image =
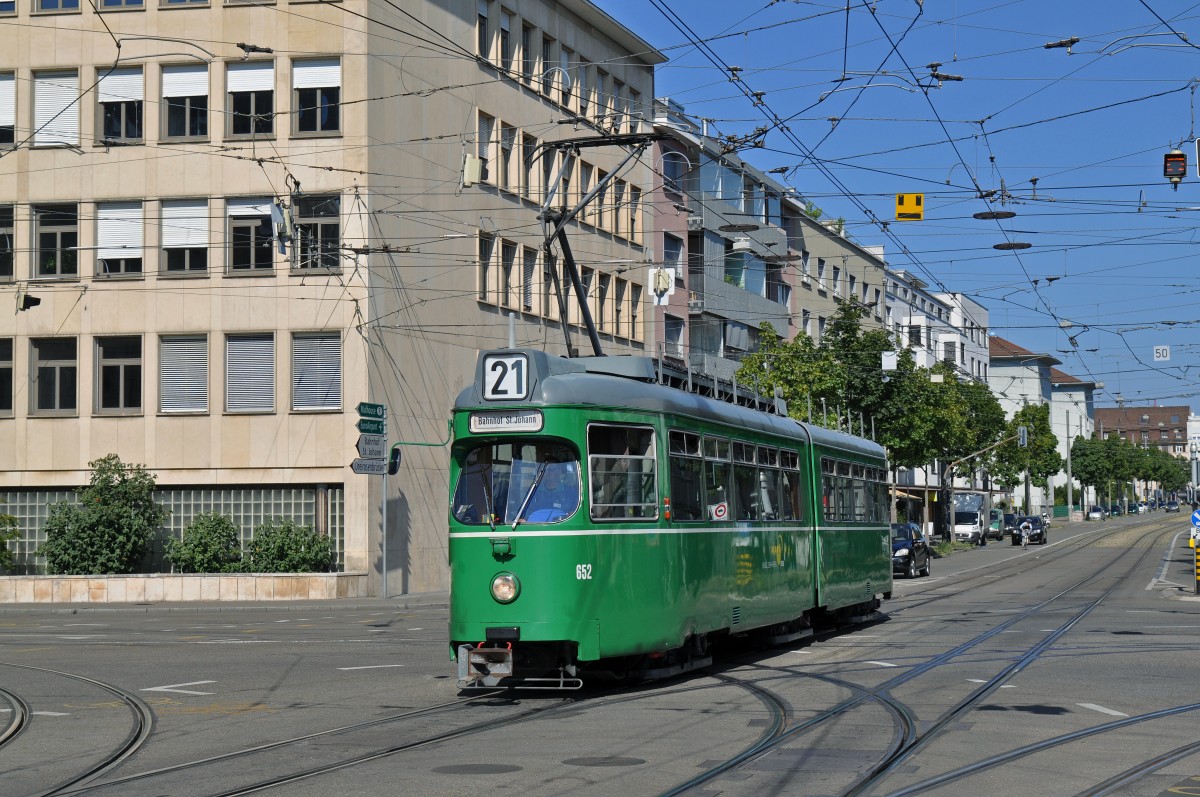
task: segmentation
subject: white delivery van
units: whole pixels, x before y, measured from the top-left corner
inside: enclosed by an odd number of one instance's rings
[[[985,532],[985,516],[982,511],[974,510],[955,510],[954,515],[954,539],[958,542],[963,542],[971,544],[978,544]]]

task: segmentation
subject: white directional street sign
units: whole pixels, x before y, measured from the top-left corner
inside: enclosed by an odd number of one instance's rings
[[[362,459],[383,460],[386,456],[386,438],[384,435],[362,434],[358,439],[356,447],[359,455]]]
[[[369,459],[357,458],[351,464],[352,471],[357,474],[368,475],[384,475],[387,471],[387,464],[381,459]]]

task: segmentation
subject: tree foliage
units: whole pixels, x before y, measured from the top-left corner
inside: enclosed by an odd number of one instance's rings
[[[181,573],[210,573],[237,572],[241,569],[242,555],[237,527],[231,518],[215,513],[198,515],[184,530],[181,539],[168,541],[166,549],[166,557]]]
[[[998,482],[1010,486],[1017,484],[1026,471],[1034,483],[1044,484],[1049,477],[1061,471],[1063,460],[1057,449],[1058,441],[1051,428],[1050,421],[1050,404],[1030,404],[1016,411],[1006,427],[1004,437],[1012,438],[998,447],[994,464],[994,473]],[[1020,447],[1017,438],[1020,425],[1027,428],[1027,447]]]
[[[247,546],[247,554],[250,572],[273,573],[329,572],[333,568],[333,553],[329,537],[317,533],[310,527],[297,525],[292,519],[276,518],[257,527]]]
[[[155,478],[140,465],[128,466],[114,453],[89,463],[93,470],[89,486],[77,489],[78,503],[60,502],[52,507],[44,529],[47,541],[37,551],[46,558],[48,573],[75,575],[104,574],[126,574],[136,572],[148,548],[154,532],[168,517],[168,511],[153,501]]]

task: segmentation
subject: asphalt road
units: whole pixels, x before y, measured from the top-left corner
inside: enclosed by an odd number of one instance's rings
[[[1200,793],[1200,698],[1193,684],[1200,647],[1200,610],[1187,515],[1153,515],[1050,527],[1050,544],[1022,549],[1004,542],[935,559],[930,578],[899,579],[882,619],[783,648],[733,650],[710,671],[640,689],[467,697],[458,693],[446,643],[447,595],[265,605],[39,606],[0,608],[0,726],[25,713],[28,723],[8,741],[0,735],[0,794],[10,797],[50,793],[232,795],[262,784],[265,793],[294,795],[643,794],[761,795],[920,794],[1156,795]],[[102,771],[87,783],[56,789],[95,767]],[[122,746],[135,748],[127,757],[109,761]]]

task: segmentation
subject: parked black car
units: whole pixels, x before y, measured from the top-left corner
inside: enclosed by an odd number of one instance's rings
[[[919,527],[913,523],[896,523],[891,525],[893,555],[892,559],[893,573],[902,575],[908,578],[915,578],[918,573],[925,576],[930,576],[930,550]]]
[[[1181,512],[1179,503],[1175,501],[1167,501],[1164,507],[1164,512],[1173,512],[1177,513]]]
[[[1012,545],[1022,545],[1022,527],[1027,521],[1030,525],[1029,543],[1046,544],[1048,541],[1048,534],[1042,518],[1039,516],[1023,516],[1018,519],[1017,528],[1012,535]]]

